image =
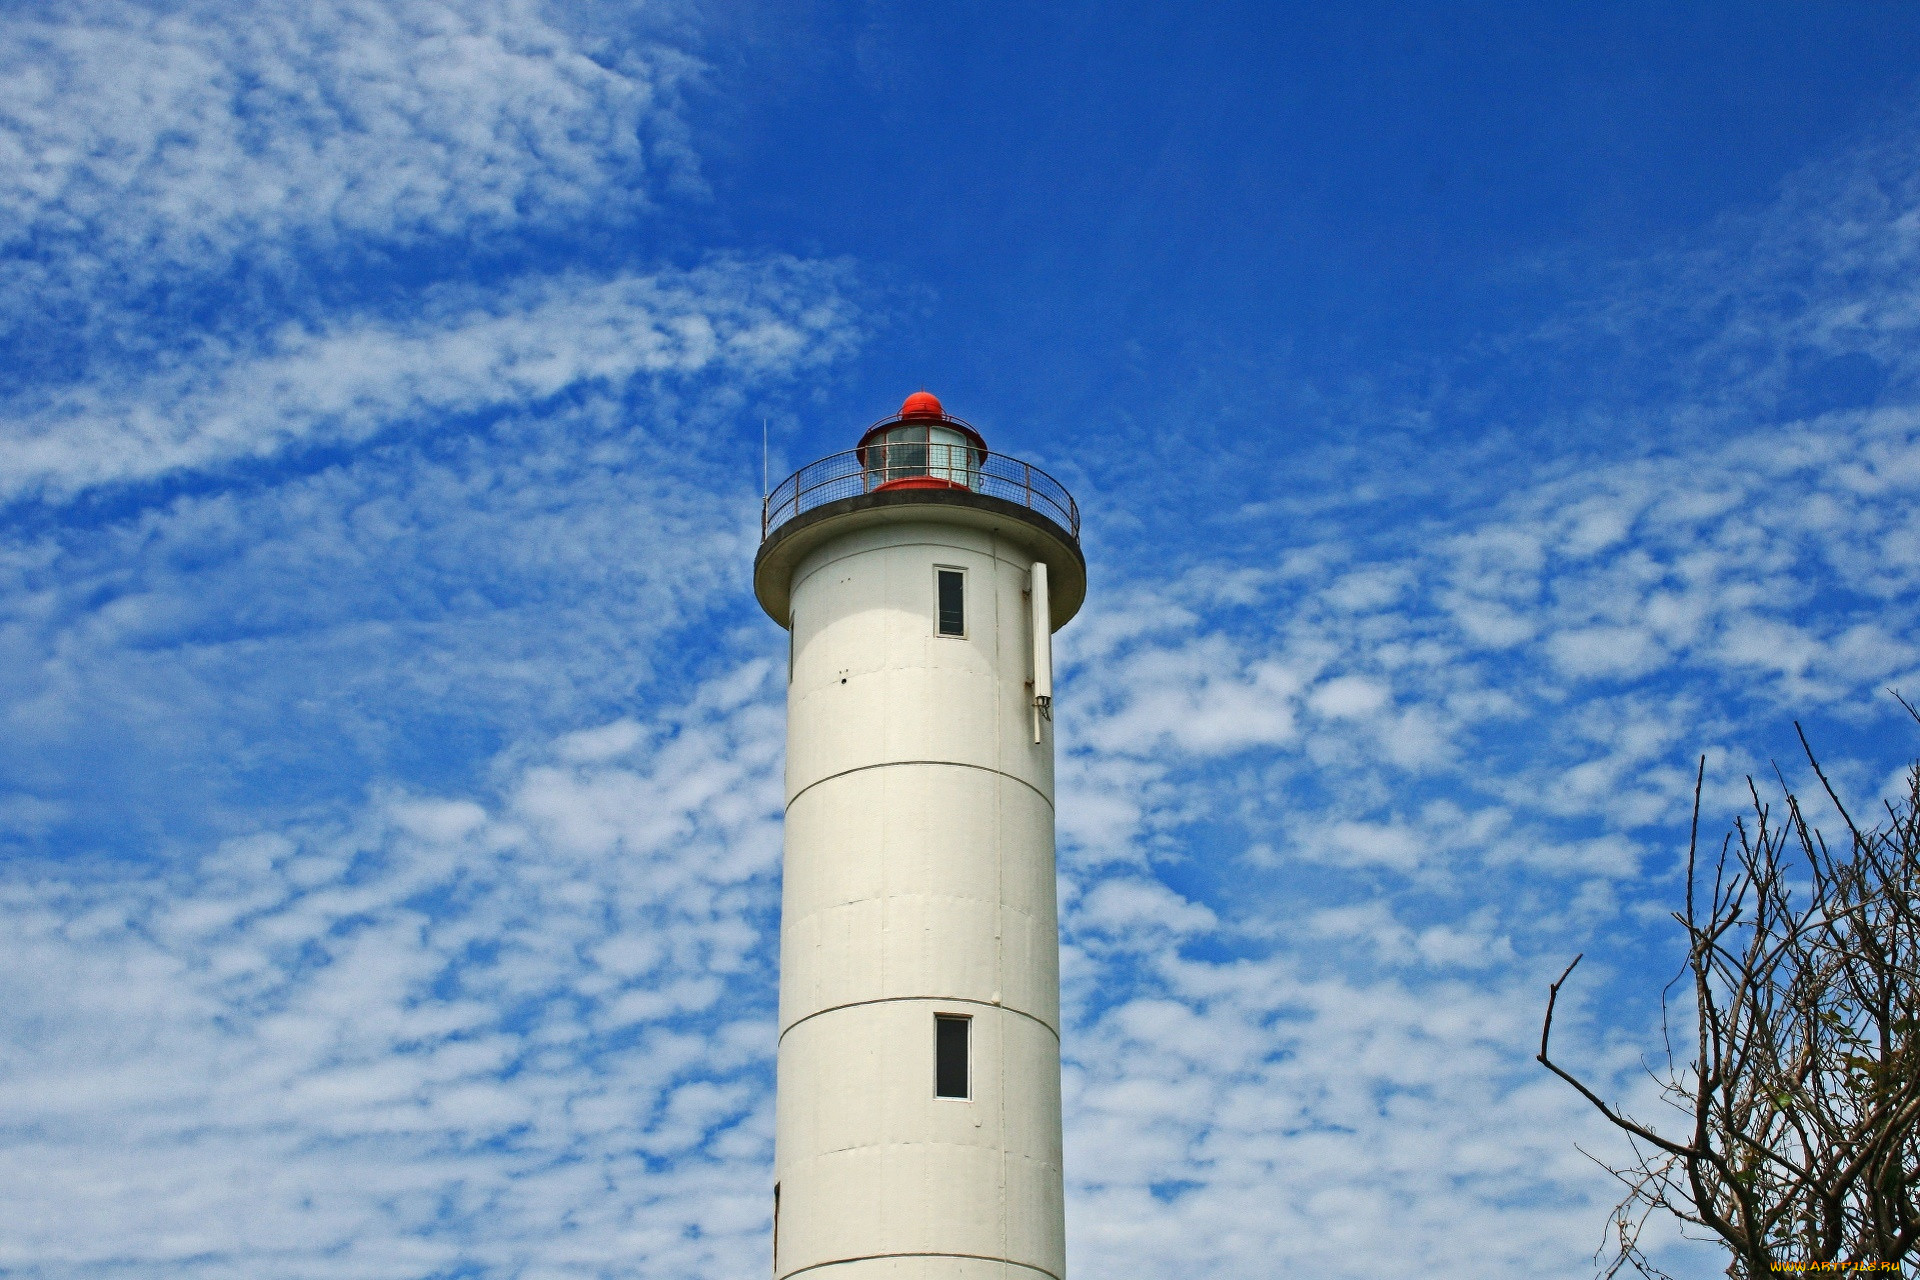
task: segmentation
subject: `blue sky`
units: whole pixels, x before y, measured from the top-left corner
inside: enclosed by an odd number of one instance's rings
[[[1611,1199],[1593,1118],[1531,1061],[1546,980],[1586,951],[1565,1026],[1567,1057],[1653,1115],[1638,1060],[1655,1046],[1694,761],[1704,752],[1713,829],[1774,759],[1797,784],[1796,717],[1854,795],[1881,794],[1920,750],[1887,690],[1920,691],[1920,10],[1894,4],[1630,6],[900,6],[475,2],[145,5],[81,0],[0,14],[0,1203],[0,1271],[27,1276],[597,1277],[750,1274],[766,1264],[784,641],[751,601],[763,421],[778,469],[839,449],[919,385],[1072,488],[1084,509],[1091,596],[1058,643],[1069,1259],[1085,1276],[1588,1276]],[[1662,1243],[1682,1274],[1715,1272],[1710,1252]]]

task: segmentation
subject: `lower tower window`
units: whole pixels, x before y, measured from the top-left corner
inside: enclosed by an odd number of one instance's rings
[[[969,1062],[970,1016],[936,1015],[936,1098],[969,1099]]]

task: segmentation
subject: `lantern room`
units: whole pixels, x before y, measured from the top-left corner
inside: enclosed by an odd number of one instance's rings
[[[981,470],[988,453],[983,437],[970,424],[947,415],[937,397],[924,390],[909,395],[896,415],[871,427],[863,436],[858,447],[866,491],[955,488],[979,491],[981,484]]]

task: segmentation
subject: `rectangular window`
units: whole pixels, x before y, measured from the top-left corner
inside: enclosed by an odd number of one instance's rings
[[[942,1098],[969,1099],[969,1055],[970,1017],[936,1014],[936,1096]]]
[[[938,569],[937,574],[937,585],[938,635],[963,637],[965,633],[964,592],[964,572],[956,569]]]

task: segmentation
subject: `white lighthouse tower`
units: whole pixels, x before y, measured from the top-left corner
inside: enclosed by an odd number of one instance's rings
[[[774,1276],[845,1280],[969,1280],[1064,1277],[1064,1248],[1050,635],[1078,611],[1086,584],[1075,503],[1045,472],[989,451],[980,434],[923,391],[865,433],[858,448],[804,467],[767,498],[754,589],[765,610],[791,632],[774,1198]]]

